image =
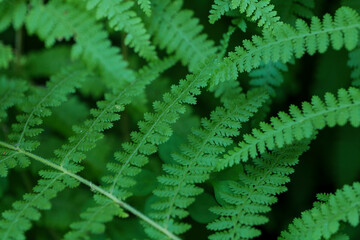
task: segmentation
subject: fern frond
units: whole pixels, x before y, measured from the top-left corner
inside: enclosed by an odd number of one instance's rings
[[[148,155],[152,154],[157,151],[157,146],[167,141],[172,134],[172,130],[170,124],[174,123],[185,110],[183,104],[196,104],[195,96],[200,94],[200,88],[204,87],[209,79],[208,72],[212,65],[206,63],[198,74],[188,75],[185,80],[180,80],[179,84],[171,86],[171,91],[163,95],[162,101],[156,101],[153,103],[154,113],[145,113],[144,120],[138,123],[139,131],[131,133],[131,141],[122,144],[123,150],[115,153],[116,162],[110,163],[106,166],[112,175],[107,176],[102,180],[110,185],[111,192],[122,199],[127,197],[131,194],[127,189],[131,187],[136,183],[133,177],[137,175],[148,161]]]
[[[194,75],[188,75],[186,79],[180,81],[179,85],[172,87],[170,92],[163,95],[163,102],[157,101],[153,103],[155,113],[149,113],[145,114],[145,121],[141,121],[139,124],[140,131],[131,133],[131,142],[123,143],[123,151],[115,153],[116,162],[109,163],[107,167],[111,174],[103,178],[103,180],[110,190],[110,193],[116,196],[120,199],[124,199],[132,194],[129,188],[135,184],[134,177],[141,172],[141,167],[145,165],[148,161],[148,156],[154,152],[159,144],[167,141],[171,135],[172,131],[169,125],[177,120],[180,114],[186,110],[182,104],[194,104],[196,95],[200,94],[200,88],[205,86],[210,77],[208,71],[215,66],[209,63],[204,65],[200,72]],[[87,234],[92,232],[92,229],[85,227],[80,229],[73,229],[71,236],[82,236],[78,239],[86,238]],[[87,219],[83,219],[76,225],[89,226],[89,223],[95,220],[87,214]],[[95,206],[101,211],[102,205]],[[74,232],[81,230],[81,234]],[[93,208],[91,212],[96,212]],[[106,218],[111,219],[111,215]]]
[[[149,21],[149,30],[154,37],[153,41],[162,49],[166,49],[167,53],[170,54],[174,53],[177,58],[181,60],[184,65],[188,65],[191,72],[193,72],[199,66],[216,53],[216,49],[214,46],[213,41],[208,40],[206,34],[201,33],[203,28],[198,19],[193,17],[193,12],[189,10],[182,10],[182,0],[177,0],[173,1],[169,0],[153,0],[153,12]]]
[[[22,114],[17,116],[17,120],[18,122],[12,125],[12,130],[13,130],[9,136],[10,141],[17,147],[30,152],[36,149],[40,142],[31,140],[30,139],[40,134],[44,129],[37,127],[42,124],[42,119],[52,114],[50,108],[58,106],[67,99],[66,96],[70,93],[74,92],[75,88],[79,87],[82,82],[87,79],[88,73],[82,66],[74,65],[64,69],[48,81],[45,89],[37,88],[33,94],[29,96],[27,100],[21,106]],[[1,176],[7,176],[7,169],[15,167],[17,164],[23,167],[27,166],[29,163],[28,159],[24,156],[13,151],[5,151],[5,155],[0,156],[0,172]]]
[[[277,117],[271,118],[271,123],[260,123],[260,129],[253,129],[252,134],[244,135],[244,141],[240,142],[238,146],[226,155],[224,161],[224,166],[231,166],[242,161],[247,161],[249,157],[253,158],[263,153],[267,150],[272,150],[278,147],[280,148],[284,146],[292,143],[297,140],[301,140],[312,136],[316,130],[320,130],[327,126],[332,127],[338,125],[342,126],[349,122],[355,127],[360,127],[360,90],[352,87],[347,90],[343,89],[339,89],[337,98],[331,93],[325,94],[325,102],[316,96],[313,97],[311,103],[307,102],[303,102],[301,109],[293,105],[290,108],[290,115],[281,111]]]
[[[87,151],[95,147],[95,142],[103,136],[102,133],[105,129],[109,129],[113,126],[113,122],[119,119],[120,117],[117,113],[124,110],[124,106],[130,103],[134,96],[138,95],[145,86],[155,79],[163,71],[174,64],[174,60],[170,58],[162,61],[155,62],[141,70],[140,71],[139,79],[137,81],[127,84],[129,85],[120,91],[116,88],[112,94],[105,94],[105,100],[97,103],[98,109],[91,110],[92,119],[85,122],[83,126],[77,126],[72,129],[76,132],[74,137],[70,138],[70,144],[62,146],[62,149],[55,152],[56,156],[63,161],[59,164],[70,170],[73,163],[79,162],[86,157],[82,152]],[[77,172],[75,168],[73,172]]]
[[[81,10],[74,5],[64,3],[58,0],[53,0],[48,3],[44,4],[37,2],[33,6],[26,19],[26,28],[30,34],[36,33],[40,39],[44,40],[47,47],[52,46],[55,42],[63,39],[68,40],[73,36],[76,43],[72,49],[72,57],[76,58],[80,57],[84,63],[91,68],[98,68],[110,87],[122,88],[128,82],[135,80],[135,73],[127,68],[127,63],[120,54],[120,49],[112,46],[108,38],[108,34],[104,31],[101,25],[95,21],[89,13]]]
[[[277,15],[276,11],[274,11],[274,6],[270,2],[270,0],[214,0],[214,4],[212,5],[212,9],[209,16],[210,23],[213,23],[219,19],[223,15],[230,10],[233,10],[239,8],[240,13],[245,13],[248,18],[252,21],[257,22],[258,26],[261,27],[267,28],[279,22],[280,18]]]
[[[34,137],[42,132],[42,129],[34,128],[42,123],[41,119],[52,114],[49,108],[58,106],[67,99],[66,97],[69,93],[73,93],[76,88],[80,87],[80,84],[87,79],[88,73],[83,67],[75,64],[64,69],[52,78],[46,84],[46,89],[36,88],[34,94],[28,98],[26,102],[22,106],[22,111],[25,113],[17,117],[18,122],[12,126],[13,132],[9,135],[9,139],[15,143],[19,147],[25,150],[30,151],[34,150],[36,144],[25,141],[27,137]]]
[[[87,9],[96,9],[96,17],[99,19],[103,18],[107,18],[109,22],[110,27],[117,31],[123,31],[127,34],[125,38],[125,44],[131,47],[143,57],[148,60],[156,60],[157,56],[155,48],[150,41],[150,36],[147,32],[141,18],[133,11],[131,9],[134,4],[132,1],[116,0],[86,0]],[[150,1],[139,0],[140,5],[146,12],[150,12]]]
[[[42,129],[36,127],[42,123],[42,118],[51,115],[50,107],[54,107],[59,105],[66,100],[66,96],[70,93],[84,81],[89,74],[80,66],[74,65],[63,70],[47,82],[47,89],[36,89],[34,93],[22,105],[23,114],[17,117],[18,123],[13,125],[13,132],[9,135],[9,139],[14,142],[17,149],[27,149],[27,151],[32,151],[38,146],[39,142],[29,140],[29,138],[34,137],[41,133]],[[24,196],[24,201],[19,201],[13,204],[14,210],[6,211],[2,214],[4,219],[0,221],[0,237],[3,239],[23,239],[23,232],[30,228],[30,220],[37,220],[40,216],[36,208],[41,209],[48,208],[50,204],[44,196],[50,197],[58,191],[66,186],[70,187],[75,184],[73,180],[64,174],[56,172],[52,173],[42,172],[43,176],[47,180],[40,180],[38,186],[33,189],[37,194],[29,194]],[[21,166],[29,165],[29,161],[27,157],[14,150],[13,151],[6,149],[6,155],[0,157],[0,170],[1,175],[6,176],[8,168],[14,167],[18,164]],[[49,182],[56,182],[56,184],[49,184]]]
[[[15,147],[0,140],[0,145],[6,148],[27,156],[32,159],[49,167],[57,171],[56,173],[60,173],[60,174],[65,176],[64,181],[68,187],[76,187],[80,183],[84,184],[92,190],[98,193],[102,196],[114,202],[124,209],[130,212],[141,219],[154,227],[165,234],[165,235],[174,240],[180,240],[177,236],[163,228],[158,224],[136,209],[130,205],[121,200],[104,189],[95,184],[88,180],[78,175],[73,173],[49,160],[34,154]],[[28,223],[30,218],[38,216],[38,212],[31,212],[32,214],[26,221],[22,221],[26,225],[22,225],[18,228],[20,229],[29,227]],[[18,239],[24,239],[24,236],[20,235],[22,230],[18,230],[15,235],[9,235],[9,237],[15,236]],[[51,170],[49,174],[43,175],[52,179],[56,177]],[[14,214],[10,211],[10,216],[3,214],[7,217],[14,218]],[[21,209],[22,207],[20,203],[21,214],[22,213],[28,214],[29,213]],[[47,196],[55,194],[54,191],[50,191]],[[22,220],[15,217],[16,223]],[[34,197],[30,195],[29,197],[32,201]],[[29,207],[29,203],[24,206]],[[2,224],[7,224],[5,220]],[[6,233],[8,233],[9,229],[8,227]],[[121,216],[125,218],[125,214]]]
[[[248,40],[243,41],[243,47],[238,47],[228,56],[237,64],[239,72],[250,71],[257,67],[262,63],[266,64],[270,62],[278,62],[287,63],[294,57],[301,58],[306,52],[311,55],[315,54],[316,52],[323,53],[328,49],[330,45],[336,50],[341,49],[344,45],[347,50],[352,50],[357,46],[358,40],[358,35],[360,28],[360,16],[356,11],[347,7],[341,7],[336,11],[334,19],[328,13],[323,17],[323,21],[316,17],[312,18],[310,26],[301,19],[296,20],[296,28],[286,24],[277,24],[270,30],[265,28],[263,32],[263,37],[253,36],[252,41]]]
[[[148,17],[149,16],[151,15],[151,1],[149,0],[137,0],[137,2],[140,7]]]
[[[25,81],[10,79],[4,76],[1,76],[0,79],[0,124],[7,115],[5,111],[9,108],[20,103],[24,100],[24,92],[26,92],[28,88],[28,87]]]
[[[210,82],[209,84],[210,90],[214,90],[221,83],[225,81],[238,79],[237,78],[238,76],[238,72],[236,64],[228,57],[227,57],[222,60],[217,59],[217,57],[214,61],[215,66],[213,70],[210,74]]]
[[[213,24],[223,16],[227,12],[231,10],[232,10],[232,5],[230,0],[214,0],[214,2],[210,11],[209,17],[209,21],[212,25]]]
[[[284,64],[289,62],[296,58],[301,58],[306,52],[312,55],[317,52],[324,53],[330,45],[335,49],[338,50],[344,46],[349,50],[353,50],[356,46],[358,42],[358,35],[360,27],[360,15],[355,11],[347,7],[342,7],[336,11],[334,21],[329,14],[325,14],[323,24],[317,17],[313,17],[310,27],[302,20],[298,19],[296,23],[296,29],[287,24],[277,24],[273,29],[263,29],[263,37],[253,36],[252,41],[248,40],[243,41],[243,47],[238,47],[223,60],[218,62],[210,82],[210,87],[213,88],[219,84],[219,82],[230,79],[230,76],[237,76],[237,72],[233,69],[237,67],[239,72],[249,72],[263,64],[267,64],[270,62],[281,62]]]
[[[298,163],[298,158],[308,149],[309,141],[302,141],[282,149],[277,150],[270,154],[266,153],[262,156],[254,160],[254,164],[248,164],[244,166],[244,172],[240,174],[240,181],[226,181],[227,188],[217,194],[224,200],[224,204],[209,209],[219,216],[214,222],[207,225],[207,228],[217,232],[208,237],[212,240],[245,239],[251,239],[259,236],[262,233],[255,227],[267,223],[268,219],[265,214],[271,210],[271,205],[277,201],[277,195],[288,190],[284,185],[290,181],[289,175],[294,172],[293,166]]]
[[[0,40],[0,69],[3,68],[7,68],[9,64],[12,60],[14,58],[13,54],[12,49],[10,46],[4,45]]]
[[[302,213],[301,218],[297,218],[289,225],[288,230],[282,232],[279,240],[291,239],[295,240],[300,239],[302,240],[307,239],[316,240],[325,238],[328,239],[339,230],[340,222],[348,222],[351,226],[355,227],[359,224],[360,204],[359,200],[360,198],[360,183],[356,182],[351,186],[346,185],[341,189],[337,190],[334,194],[330,196],[328,201]]]
[[[174,64],[174,60],[170,58],[162,61],[152,63],[149,67],[145,67],[140,73],[139,80],[129,84],[121,91],[114,90],[114,92],[105,95],[105,100],[97,102],[98,109],[91,109],[92,119],[88,120],[81,126],[76,126],[73,128],[75,135],[69,138],[69,144],[64,144],[61,148],[55,151],[56,159],[52,160],[62,168],[69,172],[74,173],[79,172],[82,168],[79,164],[85,157],[85,153],[95,147],[96,142],[103,137],[102,132],[106,129],[112,127],[113,122],[120,118],[117,113],[123,110],[125,105],[130,103],[133,96],[137,95],[139,89],[143,88],[150,82],[156,78],[158,74]],[[29,229],[31,225],[30,221],[36,220],[40,218],[40,210],[50,209],[51,205],[50,200],[55,197],[57,193],[61,191],[66,187],[75,187],[78,182],[63,173],[54,171],[39,171],[42,178],[34,188],[34,193],[24,195],[23,201],[18,201],[13,204],[13,210],[10,210],[11,216],[4,215],[3,225],[5,228],[0,234],[5,234],[10,239],[21,239],[25,231]],[[114,210],[114,205],[111,204],[104,209],[110,209]],[[11,238],[13,232],[15,232],[19,238]],[[114,214],[119,213],[120,210],[108,212]],[[23,221],[24,225],[18,225],[18,221]],[[98,199],[99,203],[104,203],[105,200]],[[34,219],[27,213],[34,213]]]
[[[125,105],[129,104],[135,96],[141,93],[141,89],[158,77],[160,73],[171,67],[175,63],[174,58],[165,59],[153,62],[139,71],[138,80],[130,84],[120,92],[114,90],[114,93],[105,95],[105,100],[97,103],[98,108],[91,111],[93,118],[85,122],[83,126],[74,127],[75,135],[69,139],[69,144],[65,145],[60,149],[55,152],[57,157],[56,162],[73,172],[77,172],[82,169],[78,164],[81,160],[85,158],[85,152],[90,150],[95,147],[96,141],[103,137],[103,131],[112,127],[113,122],[119,119],[118,113],[124,110]],[[104,229],[103,223],[110,221],[117,211],[111,211],[108,209],[114,209],[114,205],[110,204],[107,206],[99,205],[105,202],[100,199],[96,198],[98,205],[86,211],[81,217],[85,220],[77,222],[72,225],[73,230],[66,235],[72,239],[81,239],[85,238],[89,232],[93,233],[97,233],[99,229]],[[94,215],[101,213],[102,219],[97,219]],[[95,225],[99,227],[95,229],[91,227]]]
[[[353,68],[351,75],[351,77],[353,80],[352,85],[355,86],[360,86],[360,41],[356,49],[349,53],[349,58],[348,65]]]
[[[19,29],[23,24],[25,20],[27,9],[27,5],[25,0],[5,0],[2,2],[0,2],[0,32],[1,32],[7,28],[12,24],[14,28],[15,29]]]
[[[219,155],[225,151],[225,147],[231,145],[232,141],[231,137],[238,135],[241,127],[241,123],[246,122],[258,109],[268,97],[264,91],[254,91],[248,93],[246,98],[244,94],[236,96],[235,101],[233,96],[232,101],[226,101],[224,107],[219,107],[211,113],[210,119],[204,118],[202,121],[201,128],[193,130],[191,135],[188,138],[188,144],[182,147],[182,153],[177,153],[172,156],[176,164],[164,164],[163,169],[165,173],[158,178],[160,185],[153,193],[159,198],[152,206],[154,211],[149,215],[163,224],[163,227],[176,234],[181,234],[187,231],[191,226],[179,221],[188,215],[186,208],[194,202],[196,196],[204,191],[201,187],[195,185],[206,181],[213,170]],[[148,235],[155,239],[161,239],[162,234],[152,228],[146,228]]]

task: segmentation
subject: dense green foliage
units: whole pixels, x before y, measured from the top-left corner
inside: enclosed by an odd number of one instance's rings
[[[18,240],[25,239],[194,239],[233,240],[254,238],[290,240],[297,239],[359,239],[360,233],[356,228],[360,219],[360,88],[360,5],[358,0],[329,1],[323,0],[196,0],[0,0],[0,210],[0,239]]]

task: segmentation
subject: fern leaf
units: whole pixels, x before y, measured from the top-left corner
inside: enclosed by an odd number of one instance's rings
[[[14,28],[15,29],[19,29],[23,24],[25,20],[27,9],[26,1],[22,0],[5,0],[2,2],[0,2],[0,32],[1,32],[7,28],[12,24]]]
[[[71,137],[68,144],[63,145],[61,149],[55,151],[57,158],[52,160],[67,169],[71,169],[72,172],[79,172],[82,168],[77,164],[86,157],[83,153],[91,149],[95,146],[96,140],[102,137],[101,131],[111,126],[113,121],[120,119],[115,113],[123,109],[122,105],[118,105],[116,104],[120,97],[124,97],[124,92],[122,92],[118,95],[106,95],[105,100],[98,103],[99,109],[95,109],[92,111],[93,119],[85,122],[83,126],[73,127],[76,135]],[[9,237],[6,239],[21,239],[20,237],[23,236],[25,231],[29,229],[31,225],[30,222],[40,218],[40,210],[46,210],[51,208],[50,199],[54,198],[58,192],[62,191],[65,187],[64,182],[64,174],[54,171],[39,171],[42,178],[34,188],[34,192],[24,196],[23,201],[18,201],[13,204],[13,210],[11,210],[13,217],[9,218],[3,215],[4,218],[2,226],[6,227],[3,231],[4,236]],[[29,211],[35,212],[37,217],[35,219],[25,215]],[[17,222],[21,220],[27,223],[20,228],[17,223]],[[13,231],[19,236],[18,238],[11,238]],[[31,199],[36,199],[29,202],[27,196],[31,196]],[[38,200],[37,199],[41,200],[42,204],[37,204]],[[23,206],[20,208],[16,207],[19,205]],[[28,204],[21,204],[24,202]],[[48,193],[49,190],[51,194]]]
[[[37,88],[35,91],[21,106],[23,114],[17,116],[18,123],[13,124],[12,127],[13,131],[9,136],[10,141],[16,146],[30,152],[36,149],[40,142],[31,140],[30,139],[40,134],[43,130],[43,129],[36,127],[42,124],[42,118],[49,116],[51,112],[50,108],[58,106],[63,102],[66,101],[66,96],[70,93],[74,92],[75,88],[79,87],[82,82],[87,78],[88,74],[81,66],[73,65],[63,70],[48,81],[46,85],[46,89]],[[15,167],[17,164],[23,167],[27,166],[29,163],[28,158],[14,151],[6,151],[5,155],[0,156],[0,172],[2,176],[7,176],[7,169]]]
[[[232,9],[232,6],[231,1],[227,0],[214,0],[214,2],[210,11],[209,20],[210,23],[213,24],[223,16],[224,14]]]
[[[334,49],[338,50],[344,46],[349,50],[353,50],[356,46],[358,42],[358,36],[360,25],[360,17],[357,12],[347,7],[342,7],[336,11],[335,20],[328,14],[325,14],[323,24],[317,17],[313,17],[310,27],[302,20],[297,20],[296,29],[287,24],[278,24],[271,29],[263,29],[263,37],[253,36],[252,41],[248,40],[243,41],[243,47],[237,47],[234,51],[229,53],[227,58],[217,63],[217,68],[214,70],[209,87],[213,88],[219,84],[219,82],[232,78],[230,76],[237,77],[237,72],[233,69],[237,66],[238,72],[249,72],[263,64],[267,64],[270,62],[281,62],[284,64],[293,61],[294,58],[301,58],[306,52],[311,55],[317,52],[324,53],[331,44]]]
[[[170,92],[163,95],[163,102],[157,101],[154,104],[155,113],[149,113],[145,114],[145,121],[141,121],[139,124],[140,131],[131,133],[132,142],[124,143],[123,146],[124,151],[115,153],[115,158],[118,162],[112,162],[108,164],[107,168],[112,175],[105,176],[102,180],[107,184],[111,194],[113,194],[120,199],[125,199],[131,195],[129,188],[135,184],[134,177],[141,172],[141,167],[145,165],[148,161],[148,155],[155,151],[156,147],[160,144],[168,140],[172,133],[172,131],[169,125],[177,120],[180,114],[186,109],[181,105],[186,103],[191,104],[195,103],[195,96],[201,93],[198,89],[205,86],[210,77],[208,73],[209,69],[214,68],[214,64],[205,64],[197,74],[187,76],[186,80],[181,80],[179,85],[172,87]],[[82,228],[80,229],[73,229],[70,236],[81,236],[79,239],[85,238],[89,232],[93,232],[88,228]],[[88,226],[90,220],[91,223],[95,219],[87,215],[88,217],[77,223],[75,226],[79,225]],[[99,210],[103,205],[96,205]],[[113,216],[107,216],[109,220]],[[81,230],[81,234],[75,232]],[[92,209],[91,212],[97,212]]]
[[[18,123],[13,125],[13,132],[9,135],[9,139],[16,143],[16,146],[29,151],[33,151],[37,146],[39,142],[27,140],[41,133],[42,129],[35,127],[42,123],[42,118],[51,115],[50,107],[54,107],[59,105],[66,100],[66,95],[74,91],[86,78],[88,74],[83,68],[77,65],[73,65],[63,70],[57,75],[47,82],[47,89],[36,89],[35,93],[29,97],[27,101],[22,106],[23,114],[18,116]],[[62,173],[54,172],[45,172],[41,172],[46,179],[39,181],[38,187],[33,189],[37,194],[24,195],[24,201],[15,202],[13,206],[14,210],[6,211],[3,214],[3,220],[0,221],[0,235],[2,239],[23,239],[23,232],[30,227],[30,220],[36,220],[40,217],[37,209],[46,209],[50,204],[45,195],[49,198],[58,191],[66,186],[70,187],[75,185],[74,180]],[[6,151],[6,155],[0,157],[0,172],[4,177],[7,172],[7,168],[14,167],[18,164],[23,167],[29,164],[29,160],[23,155],[15,151]],[[56,184],[49,184],[49,182],[56,182]],[[56,179],[63,179],[61,181]]]
[[[34,94],[28,98],[28,100],[22,106],[22,111],[26,113],[17,117],[18,123],[13,125],[13,131],[9,136],[10,140],[14,141],[18,147],[20,147],[25,150],[30,151],[34,150],[36,144],[32,144],[28,145],[26,142],[26,137],[33,137],[39,134],[42,130],[34,126],[40,125],[42,121],[41,118],[51,115],[50,107],[54,107],[59,106],[62,102],[66,101],[66,97],[69,93],[73,93],[87,77],[89,73],[81,66],[73,65],[64,69],[58,74],[52,78],[46,84],[46,89],[36,89]]]
[[[9,62],[11,62],[14,57],[13,55],[12,48],[10,46],[4,45],[0,40],[0,69],[3,68],[7,68],[9,64]]]
[[[150,41],[150,35],[148,34],[142,21],[131,8],[135,4],[131,1],[115,0],[88,0],[87,3],[87,9],[96,9],[96,16],[98,19],[103,18],[107,18],[109,22],[110,27],[118,31],[123,31],[127,34],[125,38],[125,44],[131,47],[143,57],[148,60],[153,60],[157,59],[157,55],[155,49],[152,45]],[[150,13],[150,1],[139,0],[139,3],[146,13]]]
[[[174,64],[174,60],[170,58],[163,61],[153,63],[149,66],[140,71],[142,77],[137,82],[129,83],[128,86],[119,92],[114,89],[114,93],[105,95],[105,100],[97,102],[98,108],[91,111],[93,118],[85,122],[83,126],[74,126],[75,135],[69,139],[69,144],[65,144],[59,149],[54,152],[57,158],[52,161],[68,171],[74,173],[78,172],[83,168],[77,164],[85,157],[85,152],[95,147],[96,141],[103,137],[102,132],[106,129],[112,127],[112,122],[118,120],[119,116],[116,114],[124,109],[124,105],[130,103],[132,97],[139,93],[137,90],[142,88],[157,77],[159,73]],[[0,236],[6,236],[6,239],[23,239],[25,231],[31,227],[31,222],[40,218],[40,210],[51,209],[50,200],[66,187],[76,187],[78,182],[63,173],[55,171],[39,171],[42,178],[34,188],[34,193],[24,195],[23,201],[18,201],[13,204],[13,209],[4,213],[2,223],[0,227],[4,226],[4,229],[0,230]],[[117,214],[124,216],[119,208],[114,206],[112,203],[102,210],[117,209],[117,211],[106,211],[102,218],[106,219],[106,213]],[[98,202],[107,204],[106,200],[97,197]],[[22,225],[17,223],[21,221],[25,223]],[[11,213],[10,217],[5,213]],[[85,213],[85,217],[91,215]],[[78,226],[75,223],[74,227]]]
[[[151,1],[149,0],[137,0],[137,2],[140,7],[148,17],[149,16],[151,15]]]
[[[271,118],[271,123],[260,123],[261,129],[253,129],[252,134],[248,135],[244,135],[244,141],[240,142],[239,145],[226,156],[224,162],[225,166],[231,166],[242,161],[247,161],[249,157],[253,158],[265,152],[266,149],[270,150],[290,144],[297,140],[308,138],[314,134],[316,130],[320,130],[327,126],[332,127],[338,125],[342,126],[349,122],[355,127],[360,127],[360,90],[352,87],[347,90],[343,89],[339,89],[337,98],[331,93],[325,94],[325,102],[316,96],[313,97],[311,103],[307,102],[303,102],[301,110],[293,104],[290,108],[290,115],[280,111],[277,117]]]
[[[277,15],[276,11],[274,11],[274,7],[269,0],[215,0],[211,10],[209,18],[211,23],[213,23],[217,20],[223,15],[230,10],[238,9],[239,7],[240,13],[245,13],[248,18],[252,21],[257,22],[258,26],[261,27],[267,28],[279,22],[280,18]]]
[[[82,11],[74,5],[67,4],[57,0],[53,0],[46,4],[38,3],[34,4],[26,19],[26,28],[30,34],[36,33],[40,39],[44,40],[47,47],[53,46],[55,42],[63,39],[68,40],[73,36],[76,43],[72,49],[72,57],[76,58],[80,57],[90,68],[97,68],[106,80],[110,87],[120,88],[128,82],[135,80],[135,73],[127,68],[127,63],[123,59],[119,53],[121,49],[111,46],[107,33],[103,30],[101,25],[95,21],[89,13]]]
[[[9,108],[22,102],[24,98],[24,92],[26,92],[28,88],[26,82],[19,80],[9,79],[5,76],[1,76],[0,79],[0,124],[7,115],[5,111]]]
[[[105,101],[100,101],[97,105],[99,109],[94,109],[90,112],[94,119],[85,122],[84,126],[76,126],[73,130],[75,131],[76,135],[70,139],[70,145],[64,145],[62,149],[55,152],[58,158],[62,160],[60,164],[62,166],[66,166],[66,168],[71,169],[73,163],[79,162],[86,157],[80,152],[87,151],[95,147],[95,140],[102,138],[102,133],[104,130],[112,127],[112,122],[117,120],[120,118],[117,113],[124,110],[124,106],[130,103],[133,97],[139,94],[143,88],[158,76],[158,74],[174,64],[173,59],[165,59],[167,60],[155,62],[148,67],[146,67],[142,70],[140,70],[141,77],[136,82],[127,84],[128,86],[119,91],[116,88],[113,93],[105,95]],[[73,172],[77,172],[75,168]],[[67,164],[71,164],[68,167]]]
[[[303,141],[282,149],[274,151],[272,154],[266,153],[260,158],[255,159],[253,164],[247,164],[244,168],[244,173],[240,173],[240,181],[226,181],[227,188],[218,194],[225,203],[220,206],[213,207],[210,210],[219,216],[214,222],[207,225],[207,228],[217,232],[212,234],[209,239],[213,240],[242,239],[251,239],[259,236],[262,233],[255,227],[267,222],[268,218],[264,215],[271,210],[271,205],[277,201],[276,195],[287,191],[285,184],[290,181],[289,175],[294,172],[293,166],[298,163],[298,157],[308,149],[309,141]]]
[[[246,98],[244,94],[239,96],[234,101],[234,95],[231,101],[226,101],[225,107],[218,107],[211,115],[210,119],[203,118],[201,129],[195,129],[188,138],[189,143],[181,148],[183,153],[172,155],[176,164],[164,164],[163,169],[165,173],[158,178],[160,185],[153,193],[159,198],[152,206],[153,208],[152,217],[162,223],[165,228],[176,234],[181,234],[187,231],[190,227],[189,225],[178,221],[182,219],[188,215],[186,208],[194,201],[196,196],[203,192],[202,188],[195,185],[195,184],[204,182],[208,179],[220,154],[225,151],[225,147],[232,144],[231,137],[239,135],[238,129],[241,128],[241,123],[246,122],[258,109],[268,97],[264,91],[254,91],[248,93]],[[147,233],[154,239],[161,239],[161,233],[156,231],[152,228],[146,228]]]
[[[307,239],[316,240],[325,238],[328,239],[339,230],[340,222],[348,222],[351,226],[356,227],[359,223],[360,205],[359,201],[360,195],[360,183],[356,182],[351,186],[346,185],[341,189],[337,190],[334,194],[330,196],[328,201],[302,213],[301,218],[297,218],[289,225],[288,230],[282,232],[279,238],[280,240],[291,239]]]
[[[170,54],[175,53],[175,56],[185,65],[189,65],[190,72],[193,72],[202,64],[216,53],[216,49],[214,46],[213,41],[208,40],[205,34],[201,33],[203,28],[199,23],[199,20],[193,17],[193,12],[189,10],[182,10],[182,1],[178,0],[173,1],[169,0],[153,0],[153,12],[149,21],[149,30],[154,36],[154,42],[162,49],[166,49],[167,53]]]
[[[158,77],[160,73],[164,71],[175,63],[172,57],[167,59],[153,62],[139,71],[138,80],[130,84],[121,91],[116,90],[111,94],[105,94],[105,100],[97,102],[98,108],[91,111],[93,118],[85,122],[83,126],[78,126],[74,127],[75,135],[69,139],[69,144],[63,145],[62,148],[55,151],[57,157],[54,161],[72,172],[78,172],[82,168],[78,165],[85,157],[85,153],[95,147],[96,141],[103,137],[103,131],[112,127],[113,122],[119,119],[118,113],[124,110],[124,106],[130,103],[134,96],[138,95],[145,86]],[[104,228],[103,223],[111,220],[114,214],[120,213],[120,209],[101,198],[96,197],[98,205],[93,208],[89,209],[81,217],[86,220],[77,222],[72,225],[73,231],[69,232],[65,237],[72,237],[69,239],[81,239],[89,232],[95,233]],[[94,214],[101,214],[102,218],[100,219],[95,218]],[[99,204],[105,204],[106,201],[107,207]],[[115,207],[118,211],[113,211]],[[96,224],[97,228],[93,229]]]
[[[185,80],[180,80],[180,84],[172,86],[171,91],[163,95],[163,102],[157,101],[153,103],[154,113],[145,113],[144,120],[139,122],[139,131],[131,133],[131,142],[122,143],[123,151],[115,153],[116,162],[108,164],[108,170],[113,174],[104,178],[103,181],[111,185],[111,192],[121,199],[128,197],[131,193],[125,190],[135,184],[134,177],[141,171],[141,167],[147,164],[148,160],[147,156],[155,152],[158,145],[167,141],[172,134],[170,124],[174,123],[185,110],[182,104],[196,104],[195,96],[200,94],[200,88],[205,86],[209,78],[208,73],[210,66],[206,64],[197,75],[188,75]]]
[[[353,68],[353,70],[351,74],[351,78],[353,79],[352,85],[356,86],[360,86],[360,41],[356,49],[349,53],[349,58],[348,65]]]
[[[215,65],[214,69],[210,75],[210,81],[209,86],[210,84],[210,90],[214,90],[219,84],[225,81],[237,79],[238,75],[238,72],[236,64],[228,57],[227,57],[222,60],[216,59],[214,61],[214,65]]]
[[[250,40],[243,41],[244,47],[239,47],[232,53],[228,56],[237,64],[239,72],[250,71],[257,67],[262,63],[266,64],[271,61],[276,62],[281,61],[283,64],[289,62],[293,57],[300,58],[307,52],[312,55],[317,52],[322,53],[326,51],[330,45],[336,50],[341,49],[344,45],[347,50],[353,50],[356,46],[358,42],[358,36],[360,25],[360,17],[357,12],[347,7],[342,7],[336,11],[334,19],[328,14],[324,15],[323,22],[318,18],[313,16],[310,26],[300,19],[296,21],[296,29],[287,24],[277,24],[270,30],[265,28],[263,32],[263,37],[255,36]]]

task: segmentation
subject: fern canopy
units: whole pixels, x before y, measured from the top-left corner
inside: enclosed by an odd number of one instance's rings
[[[280,234],[279,239],[330,239],[335,240],[360,239],[360,234],[349,228],[359,224],[359,191],[360,121],[360,6],[357,0],[322,1],[306,0],[196,0],[0,0],[0,240],[44,239],[86,240],[91,239],[210,239],[215,240],[269,238]],[[329,191],[332,187],[340,189],[333,194],[319,193],[313,206],[282,231],[299,209],[305,209],[315,197],[313,193]],[[289,189],[288,197],[278,197]],[[335,10],[320,16],[326,9]]]

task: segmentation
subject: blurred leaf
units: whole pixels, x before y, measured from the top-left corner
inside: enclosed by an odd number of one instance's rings
[[[200,223],[208,223],[216,219],[217,215],[216,215],[209,210],[209,208],[214,206],[217,204],[214,198],[214,197],[207,193],[203,193],[197,197],[195,202],[191,205],[190,204],[189,210],[190,216],[196,221]]]

